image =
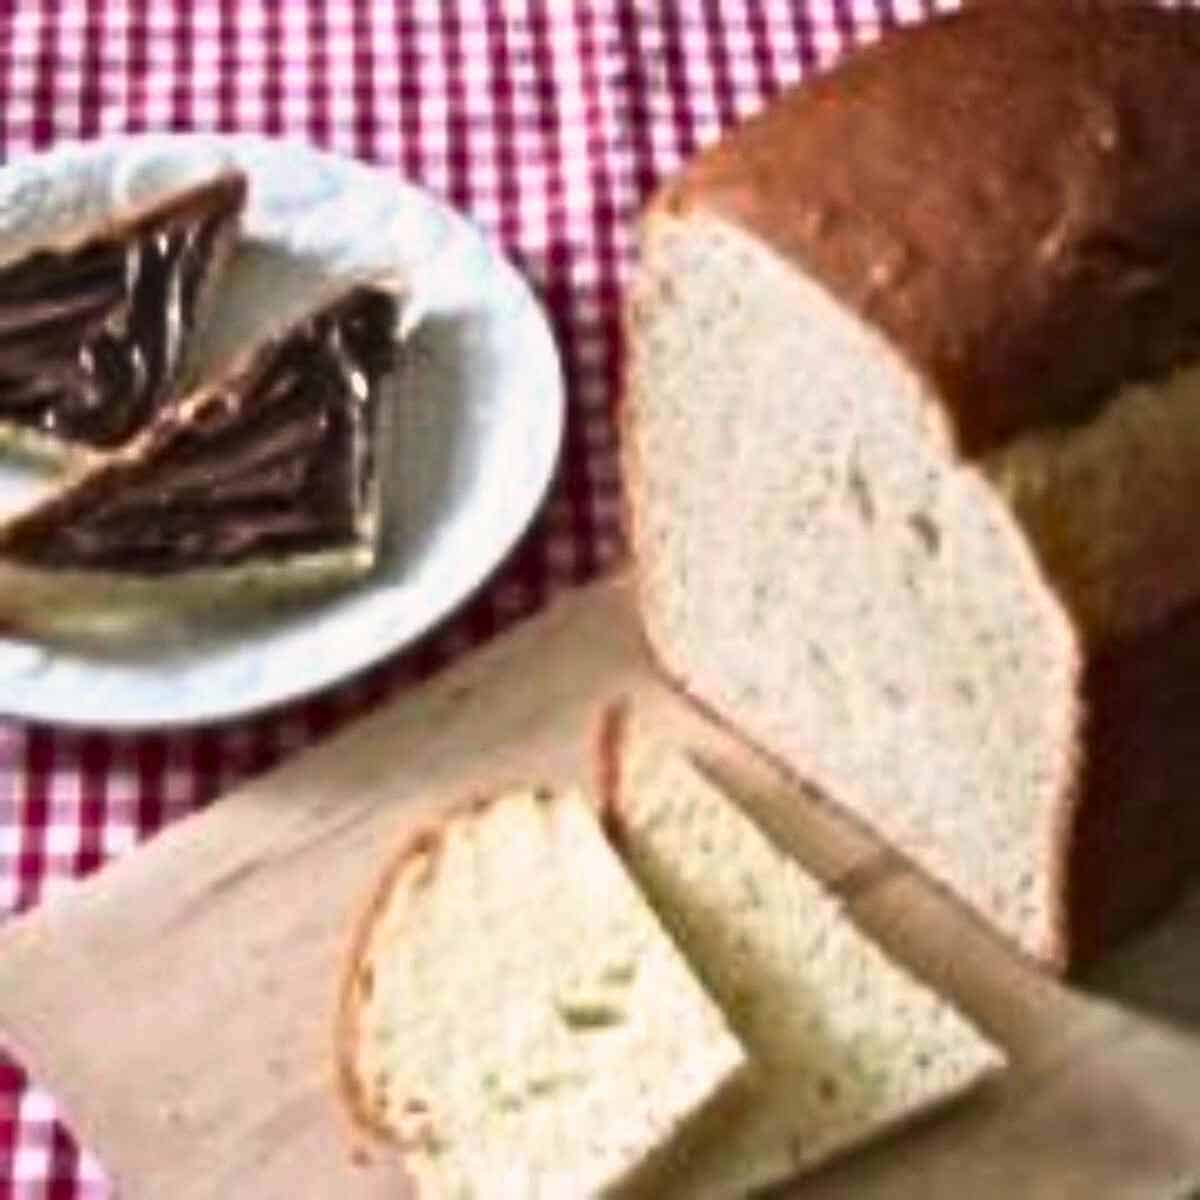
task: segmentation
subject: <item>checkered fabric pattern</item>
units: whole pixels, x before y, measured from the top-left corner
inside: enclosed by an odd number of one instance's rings
[[[954,0],[714,0],[669,5],[647,0],[503,0],[437,3],[433,0],[11,0],[0,4],[0,150],[7,159],[63,140],[137,130],[244,130],[299,137],[422,182],[476,218],[521,266],[546,302],[563,352],[571,399],[564,467],[544,514],[483,595],[417,647],[346,686],[260,718],[182,733],[122,736],[0,723],[0,919],[35,904],[62,881],[88,873],[244,779],[303,747],[538,607],[560,589],[586,581],[613,564],[619,553],[616,464],[610,415],[618,360],[618,302],[631,265],[633,212],[658,179],[778,90],[893,23],[919,19]],[[0,1194],[24,1200],[110,1196],[102,1167],[61,1125],[53,1101],[0,1052]]]

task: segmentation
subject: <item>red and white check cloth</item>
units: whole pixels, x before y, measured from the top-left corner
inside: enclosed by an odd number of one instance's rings
[[[139,130],[246,130],[298,137],[421,181],[482,222],[529,275],[551,313],[567,367],[571,407],[563,472],[545,514],[484,595],[421,645],[357,681],[269,716],[183,733],[110,736],[0,722],[0,919],[34,904],[62,881],[88,873],[174,820],[209,803],[237,781],[280,760],[543,604],[556,590],[585,581],[612,564],[619,553],[615,458],[610,412],[615,390],[619,296],[632,262],[632,215],[655,181],[770,95],[892,23],[918,19],[953,0],[722,0],[661,4],[654,0],[505,0],[439,3],[427,0],[0,0],[0,151],[6,159],[62,140]],[[0,1049],[0,1194],[19,1200],[110,1196],[102,1165],[60,1125],[54,1104]]]

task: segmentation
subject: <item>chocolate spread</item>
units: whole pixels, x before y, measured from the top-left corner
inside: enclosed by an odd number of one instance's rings
[[[66,441],[104,448],[118,445],[139,429],[167,397],[179,368],[186,339],[196,317],[196,302],[218,239],[229,231],[241,202],[239,192],[218,193],[216,202],[178,206],[162,219],[146,219],[119,235],[103,235],[67,250],[44,249],[0,268],[0,421],[15,423]]]
[[[371,435],[382,382],[393,366],[396,301],[387,292],[357,287],[257,350],[229,375],[179,407],[162,414],[138,446],[136,459],[114,462],[10,526],[0,550],[11,557],[44,565],[106,569],[145,574],[163,574],[191,567],[229,565],[249,558],[322,550],[353,543],[373,470]]]

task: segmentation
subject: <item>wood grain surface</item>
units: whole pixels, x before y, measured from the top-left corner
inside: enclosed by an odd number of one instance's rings
[[[1013,1067],[967,1101],[785,1190],[798,1198],[1012,1198],[1187,1197],[1200,1185],[1200,894],[1072,989],[1035,972],[873,838],[718,731],[656,679],[644,655],[622,580],[586,589],[341,734],[175,826],[95,876],[0,929],[0,1035],[62,1102],[80,1136],[99,1154],[126,1200],[405,1196],[402,1167],[386,1152],[361,1153],[332,1092],[331,1012],[350,919],[399,838],[466,793],[508,781],[587,781],[589,730],[603,702],[626,693],[746,794],[758,817],[810,867],[844,894],[860,921],[914,968],[961,1003],[1012,1054]]]

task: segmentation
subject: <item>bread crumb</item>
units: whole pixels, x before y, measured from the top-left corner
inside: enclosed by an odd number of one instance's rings
[[[602,969],[600,977],[603,982],[614,984],[628,984],[635,978],[637,970],[637,962],[632,959],[611,962]]]
[[[556,1006],[564,1022],[572,1029],[597,1029],[619,1024],[625,1019],[624,1007],[610,996],[583,992],[559,998]]]

